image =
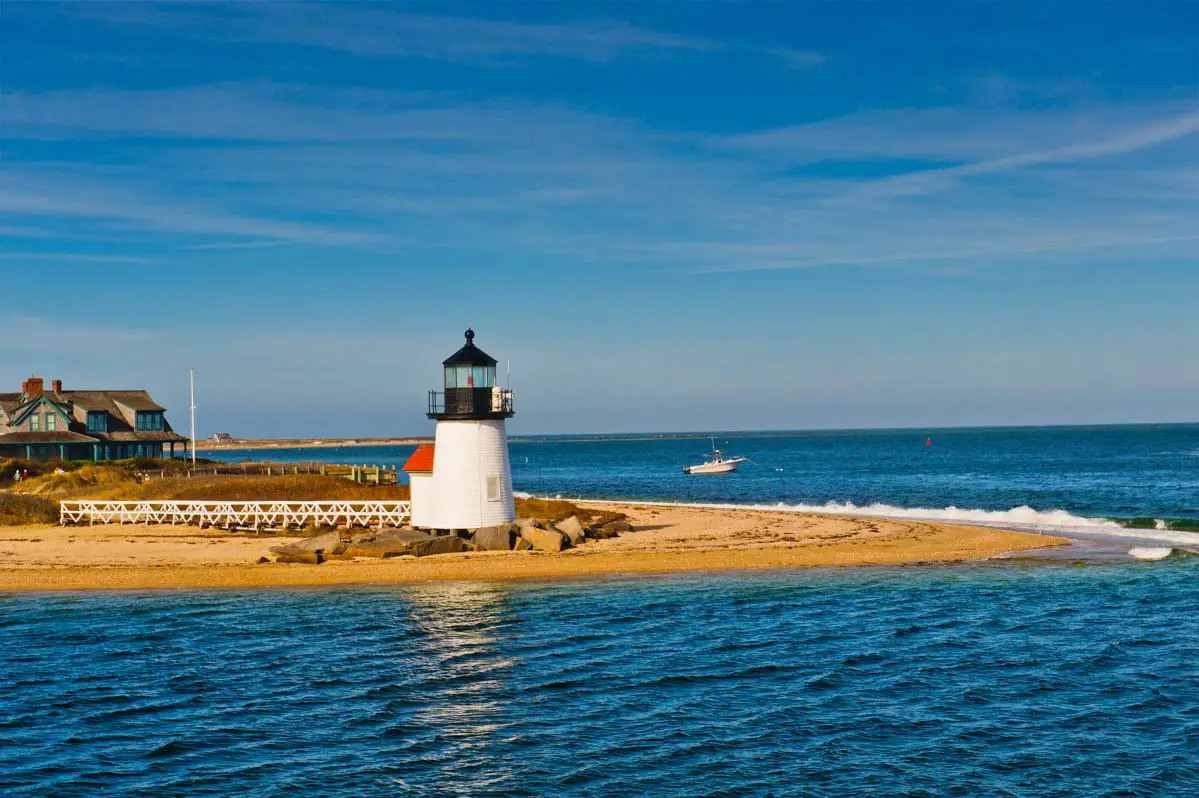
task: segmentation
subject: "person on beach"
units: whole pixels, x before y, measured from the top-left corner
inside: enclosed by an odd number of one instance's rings
[[[21,478],[21,481],[27,481],[29,477],[27,468],[23,470]]]
[[[17,468],[14,472],[13,479],[14,484],[21,482],[21,469]]]

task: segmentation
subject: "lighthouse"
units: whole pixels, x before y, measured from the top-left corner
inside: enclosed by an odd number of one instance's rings
[[[496,360],[475,345],[473,329],[465,331],[465,345],[443,362],[444,389],[429,391],[428,417],[436,421],[435,443],[429,465],[433,473],[410,474],[422,482],[420,491],[413,490],[413,521],[437,529],[476,529],[516,520],[505,421],[514,415],[513,394],[496,384]],[[415,506],[419,491],[421,508]]]

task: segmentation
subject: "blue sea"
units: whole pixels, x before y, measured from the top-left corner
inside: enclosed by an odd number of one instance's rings
[[[559,438],[513,439],[510,444],[514,487],[528,494],[576,498],[621,498],[702,504],[722,504],[972,522],[1019,528],[1104,530],[1132,519],[1199,521],[1199,424],[1081,427],[971,428],[956,429],[724,433],[714,438],[717,448],[752,459],[731,475],[687,476],[681,468],[712,448],[708,437],[623,436],[599,439]],[[215,459],[403,465],[413,446],[302,448],[281,448],[205,453]]]
[[[306,590],[0,594],[0,794],[17,796],[385,795],[540,796],[1199,795],[1199,557],[1178,555],[1152,563],[1080,553],[1053,558],[882,568],[788,570],[503,584],[461,583]],[[960,430],[720,436],[718,446],[755,461],[728,477],[684,477],[679,469],[707,440],[514,441],[514,480],[525,492],[726,504],[867,508],[880,513],[1035,513],[1033,523],[1103,524],[1106,518],[1199,518],[1199,426],[1078,429]],[[410,449],[297,451],[293,459],[397,463]]]
[[[1065,796],[1199,795],[1199,560],[1084,565],[1016,562],[930,567],[790,571],[509,585],[450,583],[398,588],[0,596],[0,794],[11,796],[569,795],[812,796],[938,795]]]

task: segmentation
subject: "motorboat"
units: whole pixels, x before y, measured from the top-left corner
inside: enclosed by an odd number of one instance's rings
[[[740,463],[748,461],[747,457],[727,457],[715,447],[714,437],[712,443],[712,451],[703,456],[707,458],[704,462],[683,466],[683,474],[716,474],[736,471]]]

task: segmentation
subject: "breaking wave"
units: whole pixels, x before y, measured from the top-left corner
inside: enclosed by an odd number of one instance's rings
[[[656,501],[636,499],[612,500],[596,500],[577,497],[579,501],[594,503],[623,503],[657,506],[680,506],[719,509],[759,510],[899,519],[992,527],[1018,531],[1049,532],[1118,540],[1149,540],[1191,547],[1199,547],[1199,533],[1161,529],[1132,529],[1112,519],[1076,515],[1064,510],[1038,510],[1026,505],[1004,510],[988,510],[951,506],[943,508],[907,508],[881,503],[859,505],[852,502],[830,502],[823,504],[789,503],[716,503]],[[549,498],[565,499],[574,497],[558,495]]]
[[[1084,528],[1107,530],[1117,530],[1122,528],[1119,523],[1107,519],[1078,516],[1063,510],[1042,511],[1026,506],[994,511],[951,506],[944,508],[906,508],[883,503],[859,504],[847,501],[818,504],[799,503],[751,504],[723,504],[648,502],[636,502],[648,504],[676,504],[724,509],[749,509],[918,520],[993,526],[1045,529]]]

